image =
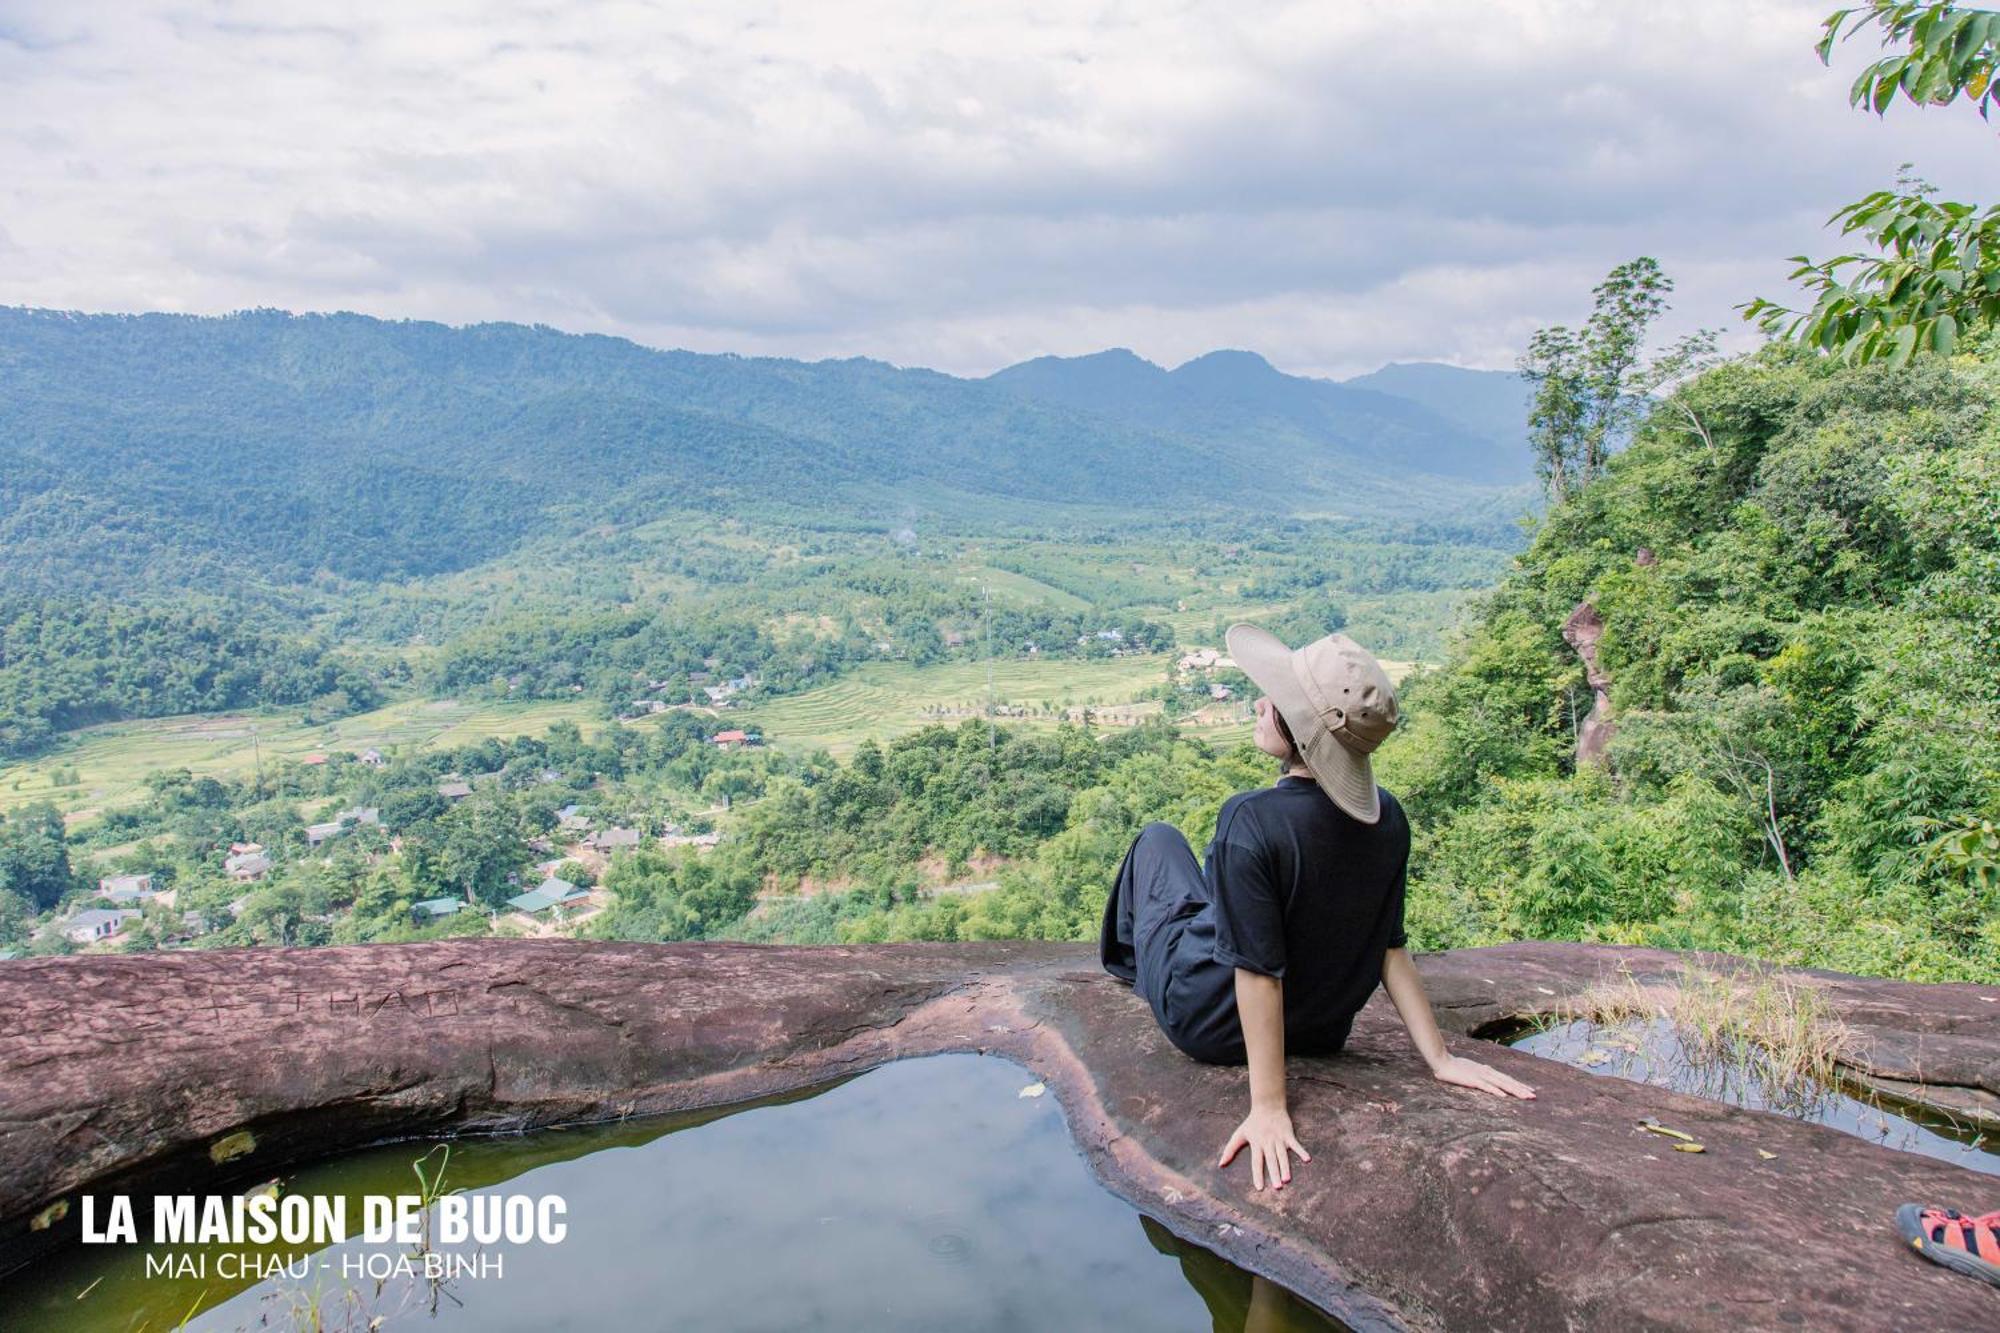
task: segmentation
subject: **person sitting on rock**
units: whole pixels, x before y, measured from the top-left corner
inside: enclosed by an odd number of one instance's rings
[[[1395,689],[1374,657],[1345,635],[1331,634],[1294,652],[1261,628],[1238,624],[1226,633],[1233,661],[1264,691],[1256,706],[1255,745],[1282,763],[1276,785],[1232,796],[1221,808],[1204,869],[1177,828],[1160,822],[1143,828],[1123,860],[1105,908],[1100,944],[1103,966],[1147,1001],[1166,1036],[1183,1053],[1202,1062],[1249,1066],[1250,1111],[1223,1148],[1219,1167],[1249,1147],[1254,1187],[1282,1187],[1291,1177],[1291,1155],[1310,1161],[1294,1132],[1286,1105],[1285,1058],[1288,1053],[1326,1055],[1342,1050],[1355,1014],[1382,983],[1420,1053],[1440,1081],[1505,1097],[1533,1098],[1534,1089],[1498,1070],[1448,1052],[1405,941],[1403,913],[1411,828],[1396,798],[1374,782],[1370,755],[1398,724]]]

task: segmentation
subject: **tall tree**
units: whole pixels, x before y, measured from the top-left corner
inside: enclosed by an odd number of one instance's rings
[[[1580,330],[1558,325],[1537,331],[1518,364],[1521,375],[1535,390],[1529,413],[1530,436],[1540,474],[1551,499],[1559,502],[1601,473],[1613,449],[1630,428],[1659,377],[1641,359],[1649,326],[1665,311],[1673,284],[1651,257],[1641,257],[1615,267],[1593,291],[1594,311]]]
[[[74,884],[62,816],[54,806],[44,803],[26,807],[10,817],[0,814],[0,891],[18,894],[40,911],[53,907]]]

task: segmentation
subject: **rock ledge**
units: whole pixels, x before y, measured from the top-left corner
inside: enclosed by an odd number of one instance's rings
[[[2000,1180],[1802,1124],[1586,1074],[1470,1038],[1626,968],[1642,979],[1670,979],[1684,960],[1660,951],[1527,943],[1426,957],[1420,965],[1454,1045],[1540,1086],[1538,1101],[1513,1104],[1445,1088],[1428,1078],[1379,994],[1342,1057],[1291,1062],[1293,1116],[1314,1159],[1284,1192],[1251,1193],[1244,1162],[1221,1174],[1212,1160],[1247,1101],[1244,1072],[1190,1063],[1159,1035],[1142,1001],[1100,972],[1087,946],[1013,943],[816,948],[465,941],[417,945],[22,960],[0,970],[0,1270],[27,1259],[69,1223],[30,1232],[29,1221],[82,1190],[155,1189],[255,1178],[385,1137],[444,1129],[495,1131],[715,1105],[793,1089],[903,1057],[962,1050],[1002,1054],[1029,1066],[1059,1096],[1078,1146],[1109,1187],[1174,1230],[1286,1284],[1358,1328],[1854,1328],[1986,1326],[2000,1311],[1994,1292],[1904,1254],[1889,1225],[1896,1204],[1926,1198],[1984,1210],[2000,1197]],[[2000,1112],[2000,990],[1804,974],[1870,1044],[1857,1073],[1977,1115]],[[1635,1127],[1647,1115],[1691,1130],[1708,1151],[1675,1154]]]

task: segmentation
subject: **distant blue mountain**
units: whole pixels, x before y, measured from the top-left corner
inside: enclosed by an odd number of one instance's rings
[[[1386,393],[1415,402],[1481,436],[1518,448],[1526,459],[1527,415],[1532,389],[1514,372],[1469,369],[1433,362],[1392,363],[1379,370],[1343,381],[1348,387]]]
[[[1169,371],[1122,348],[1085,356],[1036,358],[994,373],[987,381],[1039,404],[1060,406],[1105,417],[1142,430],[1183,435],[1199,441],[1220,459],[1263,470],[1308,489],[1338,492],[1367,482],[1428,476],[1487,485],[1517,485],[1533,476],[1521,428],[1502,426],[1498,412],[1485,410],[1487,386],[1468,387],[1448,377],[1391,375],[1406,391],[1368,382],[1339,382],[1285,374],[1255,352],[1219,349]],[[1441,366],[1389,368],[1482,375]]]

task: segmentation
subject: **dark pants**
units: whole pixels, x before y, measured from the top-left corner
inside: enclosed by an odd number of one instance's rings
[[[1145,826],[1126,853],[1106,904],[1100,938],[1100,958],[1108,973],[1133,985],[1136,993],[1147,1001],[1162,1029],[1179,1048],[1199,1059],[1222,1063],[1241,1063],[1240,1030],[1235,1024],[1233,995],[1216,995],[1214,1003],[1198,1007],[1219,1012],[1181,1013],[1169,1009],[1166,1000],[1175,965],[1174,953],[1187,924],[1207,903],[1208,887],[1199,862],[1178,828],[1158,822]],[[1225,1029],[1221,1043],[1208,1039],[1210,1027]],[[1176,997],[1184,1005],[1188,986]]]

